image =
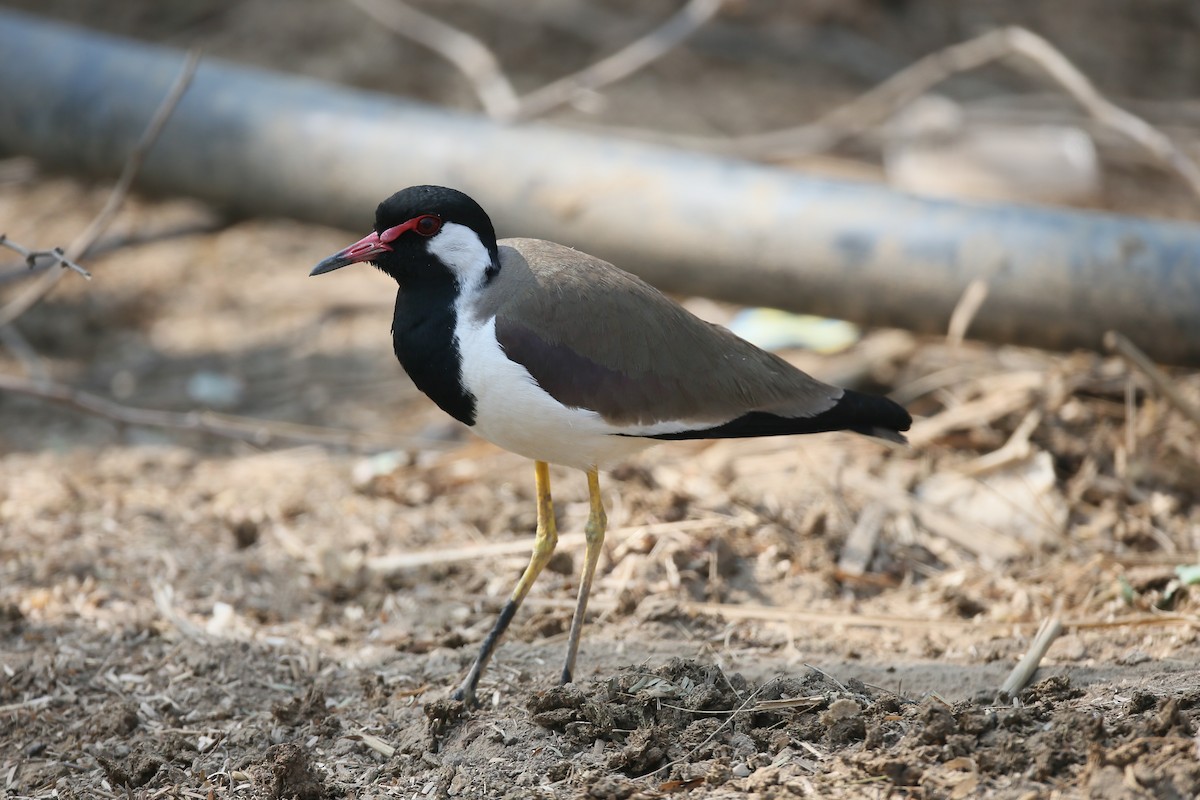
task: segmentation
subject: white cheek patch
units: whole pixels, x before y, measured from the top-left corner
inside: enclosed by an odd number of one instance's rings
[[[426,249],[452,271],[461,290],[466,291],[478,287],[485,278],[487,270],[492,266],[491,255],[476,233],[469,227],[454,222],[446,222],[438,234],[429,239]]]

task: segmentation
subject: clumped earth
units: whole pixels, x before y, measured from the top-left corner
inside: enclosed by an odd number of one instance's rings
[[[492,707],[467,713],[456,700],[412,701],[418,695],[386,667],[381,671],[346,669],[327,656],[318,656],[309,674],[296,674],[303,657],[293,646],[214,642],[202,647],[144,631],[119,637],[56,632],[65,652],[37,653],[35,629],[10,619],[5,664],[20,679],[5,686],[4,703],[31,694],[52,698],[8,719],[3,742],[22,746],[8,758],[19,774],[12,795],[75,797],[167,794],[310,799],[351,796],[556,797],[634,798],[684,792],[696,797],[779,796],[856,796],[878,790],[936,797],[1015,796],[1071,787],[1090,797],[1195,797],[1200,788],[1195,739],[1200,687],[1152,681],[1114,694],[1078,685],[1065,672],[1045,678],[1010,699],[985,691],[953,702],[933,694],[918,698],[816,669],[798,669],[757,681],[687,657],[617,668],[578,684],[515,693]],[[56,634],[37,625],[40,637]]]
[[[476,441],[417,394],[394,363],[387,335],[391,291],[367,268],[315,287],[305,276],[311,264],[349,241],[346,233],[281,221],[232,221],[188,201],[133,198],[103,240],[89,285],[70,277],[22,318],[0,354],[0,374],[47,376],[131,407],[230,414],[267,421],[236,443],[186,430],[131,426],[0,393],[0,780],[7,798],[649,798],[654,797],[1187,798],[1200,796],[1200,654],[1194,565],[1200,560],[1200,430],[1120,359],[946,342],[875,330],[841,355],[787,354],[817,376],[896,394],[919,417],[908,450],[847,436],[660,446],[624,464],[602,483],[611,522],[574,685],[555,686],[574,599],[588,493],[581,474],[552,469],[561,545],[485,675],[479,710],[448,700],[525,563],[535,521],[528,463]],[[360,59],[359,37],[391,38],[324,3],[128,4],[99,21],[81,3],[38,3],[40,8],[171,44],[201,38],[218,54],[469,106],[472,97],[422,52]],[[669,124],[705,132],[699,101],[755,130],[794,120],[749,117],[738,97],[833,97],[828,84],[804,88],[753,59],[732,67],[702,47],[684,51],[614,91],[610,123],[647,119],[679,88]],[[60,177],[17,159],[0,162],[0,227],[17,241],[42,247],[69,242],[102,206],[108,187]],[[586,48],[563,32],[563,16],[544,30],[524,24],[497,39],[519,82],[542,82],[627,38],[591,25]],[[1109,206],[1200,219],[1173,179],[1144,171],[1112,177]],[[999,689],[1048,617],[1065,624],[1028,688],[1004,697]],[[814,20],[892,42],[875,3],[846,3]],[[450,2],[451,20],[486,36],[497,12]],[[296,423],[370,433],[348,445],[317,445]],[[1178,392],[1200,404],[1200,373],[1171,370]],[[715,82],[702,99],[683,91],[702,69]],[[1072,52],[1102,80],[1115,61]],[[727,321],[731,308],[688,300],[696,312]],[[1050,29],[1070,21],[1059,6],[1035,19]],[[611,2],[601,20],[628,19],[633,6]],[[1128,37],[1169,36],[1150,18]],[[0,303],[29,283],[0,280]],[[729,25],[774,24],[746,10]],[[946,9],[933,1],[911,9],[938,17]],[[755,106],[790,113],[788,102]]]

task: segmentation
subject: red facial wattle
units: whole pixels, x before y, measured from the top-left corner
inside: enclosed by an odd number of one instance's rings
[[[439,232],[443,223],[440,217],[430,214],[423,214],[378,233],[374,231],[353,244],[321,262],[310,272],[310,276],[326,273],[350,264],[371,261],[380,254],[393,251],[391,244],[408,231],[412,231],[423,237],[429,237]]]

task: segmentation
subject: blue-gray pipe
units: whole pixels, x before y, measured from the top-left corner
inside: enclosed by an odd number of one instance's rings
[[[476,197],[492,214],[500,234],[551,238],[610,259],[665,289],[927,332],[945,332],[950,313],[972,278],[986,278],[990,290],[969,331],[976,338],[1062,349],[1100,347],[1105,330],[1118,329],[1160,362],[1200,364],[1200,227],[1042,208],[922,200],[872,185],[818,179],[765,166],[533,124],[508,127],[471,115],[206,59],[140,172],[139,185],[146,190],[195,196],[243,214],[288,216],[367,232],[376,202],[405,185],[428,182],[453,185]],[[184,61],[180,52],[75,29],[10,12],[0,12],[0,151],[32,155],[58,168],[105,175],[117,172]],[[293,274],[301,281],[311,264],[296,262]]]

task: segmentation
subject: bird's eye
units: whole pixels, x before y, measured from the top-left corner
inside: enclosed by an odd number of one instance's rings
[[[418,234],[428,237],[433,235],[439,232],[442,226],[442,220],[436,216],[430,215],[425,215],[417,219],[414,229]]]

